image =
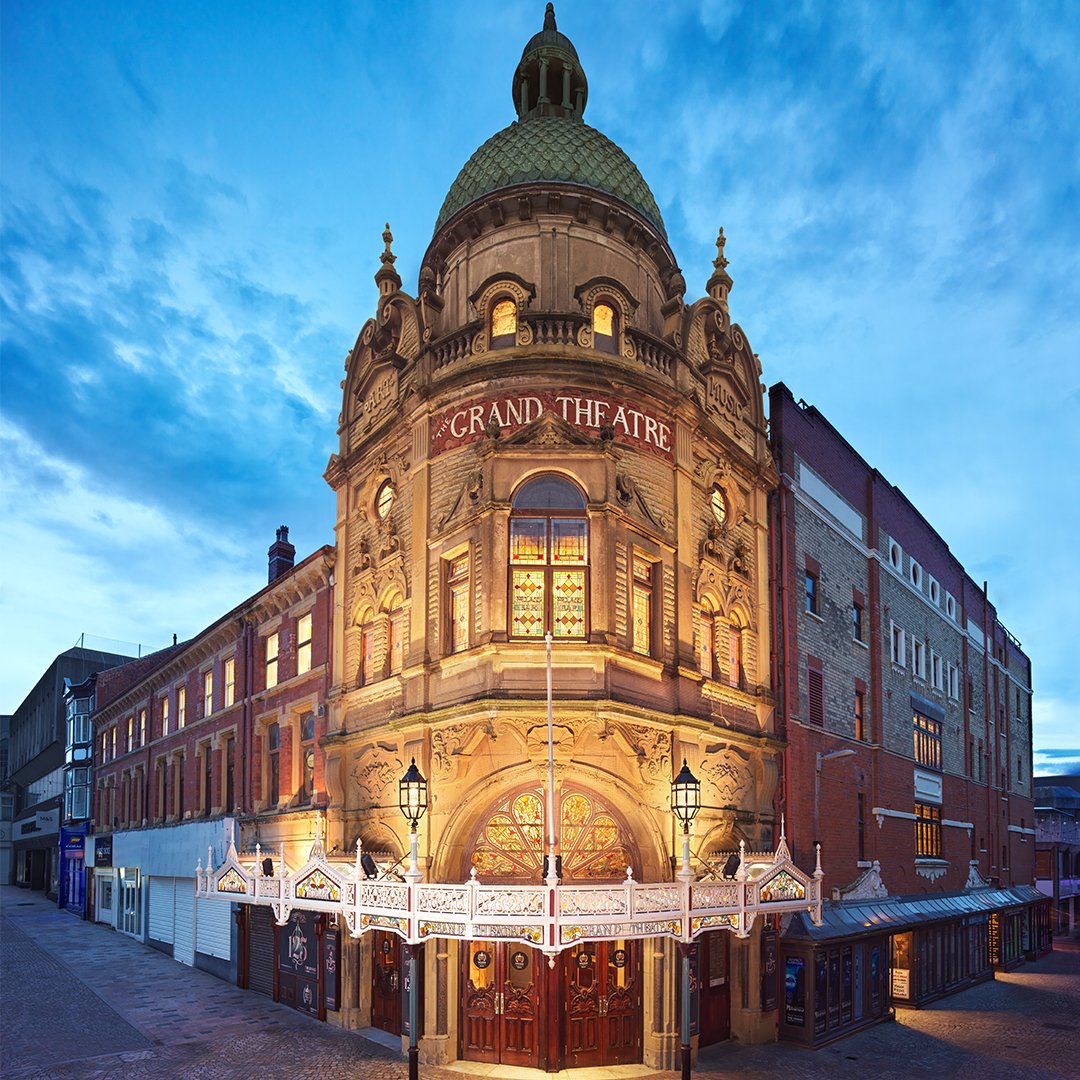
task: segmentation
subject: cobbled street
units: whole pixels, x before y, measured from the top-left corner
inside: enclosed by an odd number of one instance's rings
[[[4,886],[0,891],[0,1007],[3,1020],[0,1062],[3,1077],[21,1080],[56,1078],[197,1078],[201,1080],[300,1078],[378,1080],[406,1080],[406,1060],[394,1050],[317,1021],[183,965],[114,931],[79,921],[35,894]],[[748,1048],[729,1043],[704,1051],[694,1077],[842,1076],[1015,1078],[1080,1077],[1080,950],[1076,941],[1058,940],[1055,954],[917,1012],[900,1012],[896,1022],[882,1024],[814,1053],[785,1045]],[[461,1080],[468,1075],[510,1079],[551,1075],[499,1066],[432,1067],[420,1065],[422,1080]],[[619,1077],[652,1080],[674,1077],[638,1066],[557,1074],[575,1080]]]

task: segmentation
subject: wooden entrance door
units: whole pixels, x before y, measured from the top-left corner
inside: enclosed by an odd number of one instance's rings
[[[698,941],[699,1007],[699,1045],[703,1047],[725,1040],[730,1037],[730,995],[729,950],[730,932],[723,930],[704,933]]]
[[[480,941],[472,941],[462,946],[462,1059],[531,1067],[539,1067],[539,1014],[540,984],[544,965],[539,962],[535,950],[520,944]]]
[[[402,1035],[401,1018],[402,991],[401,984],[402,973],[401,964],[402,945],[397,935],[386,931],[374,930],[372,934],[372,995],[371,1018],[372,1026],[396,1035]]]
[[[563,1005],[565,1018],[563,1064],[568,1067],[600,1066],[641,1062],[642,1021],[639,943],[631,941],[616,940],[604,942],[583,942],[563,954]]]

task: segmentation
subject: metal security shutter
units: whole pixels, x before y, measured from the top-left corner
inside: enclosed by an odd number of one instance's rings
[[[273,997],[275,953],[275,929],[271,913],[267,908],[248,908],[249,924],[248,973],[248,989]]]
[[[194,878],[175,878],[175,888],[174,959],[190,966],[194,965]]]
[[[172,943],[174,935],[175,878],[167,877],[149,877],[149,937],[160,942]]]
[[[231,905],[227,900],[213,899],[197,899],[196,904],[196,951],[203,954],[229,960],[231,956]]]

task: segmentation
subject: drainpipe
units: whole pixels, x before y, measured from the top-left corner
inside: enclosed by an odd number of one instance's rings
[[[798,828],[799,824],[790,812],[790,745],[788,741],[788,724],[792,666],[790,658],[790,603],[788,581],[790,562],[789,544],[788,503],[791,496],[790,478],[782,473],[779,495],[780,570],[778,574],[783,651],[781,673],[783,713],[781,734],[785,741],[781,795],[781,807],[786,820],[786,829],[792,848],[796,850]],[[794,685],[797,685],[797,671]]]
[[[242,775],[240,807],[240,813],[249,813],[254,804],[250,789],[251,777],[251,699],[253,680],[253,629],[249,620],[242,619],[242,636],[244,659],[244,702],[241,727]]]

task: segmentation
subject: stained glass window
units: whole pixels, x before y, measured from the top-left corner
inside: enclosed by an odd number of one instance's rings
[[[552,633],[555,638],[579,638],[585,635],[585,575],[584,571],[568,572],[559,571],[553,575],[553,620]]]
[[[546,843],[545,796],[542,790],[536,789],[505,798],[495,808],[477,834],[473,848],[472,863],[483,878],[539,878],[543,872],[543,860]],[[627,866],[632,865],[627,840],[613,814],[599,799],[579,792],[562,793],[559,804],[560,840],[564,879],[623,879]]]
[[[512,574],[512,617],[511,635],[521,637],[542,637],[544,633],[544,597],[545,575],[542,570],[532,570],[524,571],[514,570]]]
[[[699,611],[697,641],[699,670],[704,677],[711,679],[714,675],[715,637],[715,621],[713,611],[706,605]]]
[[[586,502],[579,489],[563,478],[549,474],[534,478],[525,484],[514,497],[510,525],[510,634],[518,638],[542,638],[549,630],[555,637],[581,640],[587,635],[587,606],[588,522],[581,514]],[[568,566],[582,567],[573,571],[562,569]]]
[[[450,652],[463,651],[469,647],[469,614],[470,610],[469,575],[469,554],[462,554],[450,560],[447,569],[448,582],[450,637]]]
[[[653,566],[651,562],[635,554],[633,561],[633,585],[632,596],[633,618],[633,650],[644,655],[650,655],[652,644],[652,582]]]
[[[508,299],[497,302],[492,310],[491,337],[493,339],[516,335],[517,327],[517,308],[515,302]]]

